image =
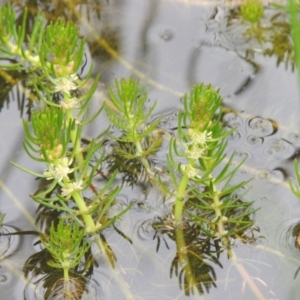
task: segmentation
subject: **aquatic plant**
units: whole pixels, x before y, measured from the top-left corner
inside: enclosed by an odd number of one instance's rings
[[[84,39],[80,39],[78,27],[72,23],[59,20],[46,26],[45,20],[39,15],[35,19],[30,37],[25,35],[27,9],[24,15],[21,26],[16,27],[16,17],[14,11],[10,5],[2,5],[0,11],[1,27],[0,50],[3,54],[0,58],[15,62],[1,64],[2,70],[24,70],[28,75],[27,86],[34,88],[38,101],[38,109],[33,110],[31,122],[23,121],[25,134],[24,149],[33,160],[44,164],[45,170],[40,173],[35,172],[14,163],[12,164],[24,171],[48,182],[42,190],[34,194],[32,198],[41,205],[59,213],[59,218],[64,219],[67,227],[84,228],[84,234],[80,236],[82,240],[92,238],[98,246],[100,251],[105,251],[113,266],[115,258],[110,249],[102,239],[99,233],[110,225],[131,207],[126,208],[115,216],[108,217],[107,214],[121,187],[111,187],[117,173],[113,173],[109,181],[99,190],[93,186],[92,180],[104,158],[104,154],[101,150],[102,145],[101,136],[92,140],[87,144],[82,144],[82,133],[83,127],[91,123],[101,112],[102,106],[88,119],[88,106],[92,96],[96,89],[98,76],[88,89],[87,83],[91,76],[91,69],[84,80],[79,79],[77,74],[84,60]],[[51,227],[50,242],[44,245],[51,245],[52,240],[59,229]],[[101,153],[97,161],[91,166],[91,158],[97,153]],[[91,189],[94,193],[93,197],[86,198],[83,193]],[[72,243],[77,243],[78,237],[71,235]],[[80,246],[84,245],[84,250],[87,246],[86,242],[82,242]],[[72,263],[79,263],[78,259]]]
[[[292,191],[296,197],[300,199],[300,177],[299,164],[297,160],[295,160],[294,163],[294,167],[296,178],[296,182],[294,183],[290,178],[289,181],[289,185]]]
[[[178,136],[170,141],[169,154],[167,158],[169,169],[173,169],[171,177],[174,185],[178,187],[175,193],[176,200],[175,203],[174,218],[177,225],[184,223],[183,213],[185,208],[190,208],[191,204],[194,209],[199,209],[206,212],[213,211],[215,216],[213,220],[204,219],[190,211],[189,213],[193,218],[194,222],[206,223],[207,227],[203,225],[202,229],[209,236],[220,236],[221,238],[234,233],[225,229],[227,222],[244,223],[246,228],[251,225],[252,221],[246,222],[243,218],[253,212],[249,211],[241,216],[236,216],[231,220],[230,210],[235,207],[249,207],[252,203],[239,203],[240,198],[233,195],[247,185],[247,180],[232,186],[232,181],[239,168],[243,163],[245,159],[233,166],[233,162],[235,157],[235,152],[226,160],[225,152],[227,144],[227,138],[235,129],[227,130],[220,121],[221,115],[220,107],[222,100],[217,90],[215,90],[209,85],[200,84],[193,87],[189,95],[184,95],[184,109],[179,113],[178,122]],[[185,163],[177,163],[174,159],[174,154],[185,159]],[[180,173],[179,181],[175,171]],[[229,216],[225,215],[229,212]]]
[[[289,12],[290,18],[291,33],[293,40],[293,47],[295,60],[298,73],[298,91],[300,88],[300,40],[299,38],[300,34],[298,14],[299,14],[299,1],[293,0],[289,0],[287,5],[283,6],[281,5],[277,5],[279,8],[287,10]],[[296,178],[297,183],[293,183],[291,179],[289,179],[289,185],[294,195],[300,199],[300,177],[299,164],[297,159],[295,159],[294,163],[294,167]]]
[[[289,22],[289,16],[287,11],[290,11],[290,5],[280,5],[276,3],[271,3],[271,5],[265,8],[262,3],[262,1],[257,0],[244,2],[240,7],[231,9],[226,17],[227,23],[226,25],[229,32],[240,34],[239,38],[243,39],[243,47],[237,46],[241,50],[245,50],[245,54],[241,56],[243,58],[254,67],[255,73],[259,71],[259,65],[254,60],[255,55],[262,53],[265,56],[275,56],[277,60],[276,63],[278,67],[283,62],[287,69],[290,65],[294,70],[295,60],[294,44],[298,43],[300,41],[296,39],[294,43],[293,40],[297,35],[298,28],[291,30],[291,24],[295,21]],[[252,18],[252,12],[254,16],[258,16]],[[297,8],[293,11],[297,12]],[[232,41],[233,45],[236,42]],[[278,8],[280,9],[274,9],[274,7]],[[240,28],[243,30],[236,30]]]
[[[2,226],[4,221],[5,215],[5,214],[0,213],[0,228]]]
[[[48,253],[49,258],[45,261],[50,270],[59,268],[65,296],[72,299],[71,276],[83,261],[87,269],[91,266],[84,255],[91,252],[91,244],[95,241],[100,251],[105,252],[113,267],[116,258],[101,232],[130,209],[131,205],[112,217],[109,211],[121,189],[113,184],[121,168],[109,163],[107,181],[101,188],[94,185],[94,177],[102,173],[102,165],[117,158],[129,162],[138,176],[145,170],[150,183],[154,183],[175,200],[173,214],[168,220],[173,231],[177,247],[177,253],[172,263],[171,272],[179,276],[186,294],[192,292],[195,285],[200,293],[214,285],[215,276],[212,267],[204,261],[208,258],[218,264],[218,257],[209,256],[205,250],[211,239],[218,248],[218,253],[225,249],[231,258],[232,254],[230,239],[240,235],[253,224],[250,215],[254,212],[250,207],[252,202],[242,202],[244,194],[241,190],[246,187],[247,180],[233,185],[234,177],[244,161],[235,162],[235,152],[227,159],[227,138],[235,130],[225,128],[221,121],[221,111],[222,97],[209,85],[200,84],[193,87],[190,93],[183,96],[184,108],[179,112],[177,131],[170,140],[167,158],[168,176],[159,178],[148,159],[161,148],[164,132],[159,127],[161,118],[150,121],[156,104],[147,109],[148,93],[134,78],[115,80],[115,86],[108,90],[110,100],[104,107],[111,124],[120,129],[118,134],[106,129],[91,140],[83,139],[83,128],[97,118],[102,110],[103,105],[88,120],[88,106],[97,86],[98,76],[89,87],[92,69],[88,73],[85,79],[80,79],[78,74],[84,60],[84,39],[79,39],[79,29],[72,23],[58,20],[48,25],[41,15],[37,16],[32,26],[32,32],[28,37],[25,33],[27,10],[20,26],[16,27],[16,16],[10,5],[0,8],[1,32],[0,43],[1,59],[10,61],[1,65],[2,70],[21,70],[28,74],[26,85],[34,92],[37,109],[32,110],[31,121],[23,121],[25,136],[23,145],[26,152],[32,159],[43,164],[44,171],[39,173],[13,163],[18,168],[40,179],[42,185],[31,197],[40,205],[39,209],[50,211],[54,217],[50,227],[39,235],[44,249],[38,255]],[[103,146],[107,141],[104,136],[113,140],[113,154],[105,152]],[[26,273],[35,271],[30,262],[35,261],[35,255],[24,268]],[[199,265],[205,269],[206,276],[204,281]],[[183,265],[183,270],[178,272],[178,264]],[[188,239],[192,230],[194,240]]]
[[[300,41],[299,37],[300,35],[299,22],[298,15],[299,9],[296,0],[288,0],[288,5],[284,8],[289,11],[290,17],[291,32],[294,46],[295,59],[298,72],[298,76],[299,86],[300,88]]]
[[[260,0],[246,0],[244,4],[240,7],[241,15],[244,21],[246,21],[252,23],[257,23],[262,17],[264,12],[264,8],[263,5]]]
[[[176,189],[175,193],[169,190],[176,200],[174,207],[174,219],[175,227],[185,226],[183,216],[187,211],[193,222],[202,224],[202,230],[210,237],[218,236],[223,239],[227,236],[233,235],[252,225],[252,221],[246,218],[254,212],[248,209],[253,202],[240,202],[242,195],[236,197],[235,193],[245,187],[247,180],[232,186],[232,181],[236,172],[243,163],[245,159],[232,167],[235,156],[234,152],[225,163],[225,152],[227,144],[227,138],[235,129],[228,130],[222,125],[220,108],[222,101],[218,90],[214,90],[210,85],[199,84],[194,86],[189,94],[184,95],[184,109],[179,112],[178,119],[178,129],[176,137],[171,138],[167,160],[171,181]],[[115,93],[110,89],[110,96],[115,107],[114,109],[106,105],[106,110],[112,123],[122,130],[121,136],[113,138],[123,143],[130,143],[135,146],[135,150],[130,152],[118,147],[113,150],[124,159],[140,158],[150,175],[152,171],[145,157],[157,151],[161,144],[161,140],[152,144],[147,148],[143,148],[142,142],[158,128],[159,120],[146,126],[146,122],[154,108],[155,104],[144,114],[147,95],[143,89],[139,89],[139,84],[131,78],[130,80],[121,79],[121,81],[116,81],[117,92]],[[195,214],[196,210],[208,212],[212,210],[214,217],[201,219],[200,214]],[[180,158],[184,158],[186,162],[178,162],[174,155]],[[214,175],[215,171],[224,163],[218,175]],[[239,215],[232,211],[243,208]],[[169,187],[160,181],[166,191]],[[238,224],[233,227],[227,224]]]
[[[109,136],[118,142],[113,152],[122,158],[127,160],[138,159],[141,161],[148,175],[153,176],[153,172],[146,157],[158,151],[163,141],[162,134],[159,134],[157,129],[160,119],[150,123],[148,119],[149,119],[155,107],[156,103],[146,110],[145,104],[148,100],[148,94],[145,88],[140,87],[140,83],[132,78],[128,79],[123,78],[115,81],[115,85],[116,89],[110,88],[108,90],[111,103],[109,104],[105,103],[105,110],[109,119],[112,124],[121,130],[120,136],[112,135]],[[151,144],[147,143],[147,140],[152,136],[153,138]]]
[[[203,83],[192,87],[190,94],[185,94],[183,99],[184,107],[178,114],[178,121],[177,134],[170,141],[167,162],[171,183],[159,181],[174,199],[174,207],[173,214],[153,223],[156,232],[167,235],[176,241],[177,254],[171,268],[178,276],[184,290],[187,295],[194,292],[194,287],[202,294],[203,286],[207,289],[214,284],[214,273],[211,267],[203,262],[205,255],[205,250],[211,243],[217,249],[213,252],[220,253],[225,249],[230,257],[234,255],[231,248],[231,240],[243,234],[245,230],[253,225],[250,215],[255,211],[251,208],[252,202],[242,202],[248,180],[233,184],[234,177],[245,160],[237,161],[235,151],[228,159],[225,153],[229,135],[233,133],[236,128],[228,129],[223,126],[221,119],[222,114],[221,109],[222,100],[218,90],[214,90],[211,86]],[[205,266],[208,273],[200,275],[197,268],[199,264]],[[218,259],[210,256],[213,262],[218,263]],[[182,266],[182,271],[178,273],[178,265]],[[197,243],[197,239],[203,241]],[[190,236],[195,236],[191,240]]]
[[[50,231],[49,236],[43,235],[41,241],[43,245],[51,255],[52,259],[47,260],[48,265],[54,268],[62,269],[63,271],[64,293],[64,299],[74,299],[74,296],[72,294],[70,284],[70,271],[79,265],[83,258],[86,252],[89,250],[90,246],[87,240],[84,239],[85,233],[85,228],[79,228],[79,223],[66,223],[63,221],[61,219],[55,229],[53,222]]]

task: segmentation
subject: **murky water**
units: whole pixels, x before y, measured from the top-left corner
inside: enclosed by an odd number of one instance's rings
[[[177,112],[182,106],[181,96],[194,84],[201,82],[210,83],[219,90],[224,99],[223,123],[238,130],[229,138],[229,151],[236,150],[238,159],[248,158],[238,173],[238,180],[252,180],[247,187],[251,188],[245,197],[245,201],[254,201],[253,207],[258,210],[253,217],[255,225],[254,240],[245,244],[236,238],[233,247],[239,262],[266,299],[297,300],[300,292],[299,283],[300,252],[298,243],[300,230],[300,202],[289,189],[288,179],[294,177],[293,160],[299,156],[300,142],[299,117],[300,106],[296,73],[292,69],[292,62],[285,56],[280,56],[270,41],[260,42],[254,38],[247,39],[244,34],[247,26],[238,18],[238,5],[235,1],[133,0],[120,1],[116,0],[104,1],[99,0],[76,6],[76,10],[81,12],[83,18],[80,22],[82,35],[87,37],[87,51],[88,64],[95,64],[94,75],[101,73],[101,81],[92,105],[98,107],[101,103],[106,87],[113,83],[114,78],[134,76],[149,88],[150,104],[157,100],[154,117],[164,116],[160,126],[170,133],[177,124]],[[134,207],[115,224],[131,240],[132,244],[125,239],[112,227],[103,233],[118,259],[114,271],[100,254],[97,258],[99,266],[94,268],[82,299],[241,299],[256,299],[237,266],[222,252],[217,263],[206,259],[215,284],[203,287],[203,295],[186,296],[172,267],[176,253],[176,244],[170,235],[158,235],[153,224],[171,213],[172,199],[164,203],[162,195],[157,189],[125,185],[118,199],[117,210],[134,201]],[[40,279],[47,274],[42,272],[35,278],[31,272],[25,279],[23,266],[30,256],[42,250],[35,233],[36,205],[29,196],[36,190],[38,183],[29,175],[11,166],[9,162],[13,161],[41,172],[41,166],[29,160],[22,148],[23,130],[20,118],[20,108],[17,100],[20,90],[15,88],[1,110],[0,127],[0,212],[6,214],[0,237],[0,299],[43,299],[45,291],[44,281]],[[284,37],[284,25],[278,27],[274,22],[288,23],[288,15],[281,13],[266,2],[265,17],[262,21],[266,36],[275,40],[272,28]],[[52,10],[61,15],[72,16],[74,7],[66,1],[55,11],[59,2],[40,1],[34,5],[45,12]],[[108,121],[104,114],[86,130],[87,138],[106,128]],[[158,168],[166,168],[164,146],[155,158]],[[40,270],[43,259],[33,262]],[[22,232],[26,234],[10,236],[6,233]],[[34,9],[32,2],[28,8]],[[267,55],[273,49],[273,55]]]

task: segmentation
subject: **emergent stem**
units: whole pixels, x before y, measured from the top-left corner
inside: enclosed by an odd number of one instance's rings
[[[154,175],[152,171],[148,161],[143,156],[143,152],[144,152],[142,148],[142,146],[140,142],[141,141],[137,141],[135,144],[137,151],[137,156],[141,158],[141,161],[145,168],[148,174],[152,176],[153,175]]]
[[[215,220],[217,220],[217,224],[218,234],[222,241],[223,246],[226,248],[229,257],[232,257],[232,250],[230,247],[230,242],[226,234],[228,234],[227,233],[224,227],[224,222],[226,221],[222,213],[221,207],[222,203],[219,196],[219,192],[214,180],[214,178],[211,173],[209,176],[209,181],[207,185],[211,190],[210,193],[211,191],[212,198],[210,199],[214,202],[210,205],[214,210],[215,216]],[[210,166],[213,162],[209,160],[203,163],[206,165],[206,169],[210,169]]]
[[[65,268],[63,268],[64,277],[64,281],[66,281],[66,283],[69,279],[69,270],[66,266]]]
[[[181,180],[181,181],[177,190],[175,206],[174,213],[175,223],[178,225],[182,220],[183,210],[184,202],[184,198],[187,186],[189,181],[189,176],[185,172]],[[186,168],[186,170],[189,170],[189,168],[194,166],[195,162],[195,159],[189,159]]]
[[[71,134],[71,139],[74,149],[75,156],[76,160],[79,165],[82,165],[84,161],[83,155],[81,151],[80,143],[81,137],[77,137],[77,133],[76,130],[72,130],[70,134]],[[73,114],[71,110],[67,110],[66,113],[67,120],[67,124],[74,119],[74,118]]]
[[[214,180],[211,175],[210,184],[211,187],[212,185],[212,191],[214,195],[212,199],[213,200],[212,207],[214,209],[215,215],[216,220],[218,220],[217,223],[218,233],[221,238],[223,245],[226,249],[229,257],[232,257],[232,251],[230,247],[230,242],[227,236],[226,235],[227,233],[224,227],[224,217],[222,213],[221,207],[222,203],[220,200],[219,193],[215,184],[214,185]]]
[[[71,300],[72,299],[72,295],[70,283],[69,278],[69,269],[67,268],[63,268],[64,278],[64,288],[65,292],[64,290],[65,297],[67,300]]]
[[[192,269],[187,251],[187,248],[184,236],[184,232],[182,228],[180,226],[176,226],[175,229],[176,244],[177,248],[177,252],[179,260],[179,264],[184,267],[187,285],[188,286],[190,286],[195,287],[198,283],[194,277],[192,270]]]
[[[95,232],[96,230],[96,226],[92,217],[88,212],[87,214],[88,209],[84,200],[80,192],[81,191],[74,191],[72,195],[74,200],[76,203],[81,214],[86,227],[86,231],[89,232]]]
[[[183,176],[177,191],[175,206],[174,215],[176,225],[178,225],[182,220],[183,209],[184,203],[184,197],[186,189],[189,179],[188,175],[184,174],[186,175]]]

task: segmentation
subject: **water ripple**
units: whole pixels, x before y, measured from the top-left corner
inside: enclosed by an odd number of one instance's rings
[[[295,150],[294,146],[287,141],[283,139],[273,139],[269,145],[265,148],[265,154],[267,154],[269,156],[275,156],[276,158],[283,159],[287,159],[294,155],[295,151]]]
[[[276,126],[275,122],[268,119],[265,119],[261,117],[255,117],[251,119],[250,119],[248,124],[249,128],[253,130],[254,131],[254,135],[262,137],[265,137],[274,134],[276,131],[277,126]]]
[[[279,247],[283,254],[287,256],[288,257],[292,257],[300,261],[300,222],[298,218],[297,220],[293,219],[295,220],[290,220],[286,222],[288,224],[281,224],[279,230],[276,230],[277,234],[277,235],[276,239]]]

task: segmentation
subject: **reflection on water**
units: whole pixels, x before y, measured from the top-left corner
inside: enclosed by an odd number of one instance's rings
[[[219,1],[217,6],[204,2],[127,0],[123,2],[87,0],[78,5],[68,1],[11,1],[15,6],[21,20],[24,6],[29,6],[28,32],[38,9],[44,13],[47,20],[62,17],[82,24],[82,33],[87,36],[88,45],[86,67],[92,62],[96,64],[94,72],[103,74],[100,86],[111,83],[113,78],[134,74],[150,86],[150,100],[159,100],[155,115],[164,114],[160,126],[165,132],[164,139],[173,134],[177,126],[177,111],[181,107],[180,96],[197,81],[212,82],[225,96],[223,123],[227,126],[238,130],[229,137],[229,146],[238,152],[237,159],[247,158],[246,166],[237,175],[244,180],[252,179],[253,190],[245,197],[247,201],[254,201],[254,209],[262,208],[245,220],[255,223],[245,231],[234,228],[235,234],[229,237],[237,253],[239,265],[253,264],[254,268],[240,269],[235,265],[236,261],[228,259],[220,238],[206,236],[202,231],[204,227],[188,219],[183,228],[175,230],[172,212],[172,197],[166,198],[148,178],[139,160],[126,160],[115,151],[117,143],[107,139],[103,146],[111,149],[105,163],[98,171],[96,181],[100,185],[107,181],[114,171],[118,170],[120,174],[118,178],[123,183],[126,201],[134,203],[134,208],[114,227],[107,229],[102,235],[112,256],[116,257],[116,270],[111,271],[106,263],[88,252],[80,266],[71,273],[70,289],[73,299],[191,299],[198,296],[196,290],[207,299],[253,299],[253,289],[244,288],[248,285],[247,276],[255,279],[254,283],[265,295],[263,299],[297,299],[292,296],[299,293],[299,287],[295,279],[299,262],[299,226],[300,206],[288,189],[287,179],[293,174],[292,160],[299,155],[299,135],[297,127],[290,116],[297,113],[296,95],[290,92],[293,81],[278,81],[274,70],[284,76],[295,76],[290,72],[293,67],[293,55],[287,13],[266,5],[263,19],[255,30],[250,30],[250,25],[241,20],[239,6],[222,5],[224,1]],[[21,267],[29,282],[24,282],[21,275],[16,277],[24,288],[24,292],[9,285],[13,295],[11,299],[62,299],[66,297],[62,272],[47,265],[48,253],[38,244],[33,245],[32,241],[20,245],[19,235],[9,235],[9,226],[3,225],[0,229],[0,257]],[[12,110],[12,101],[16,102],[23,117],[30,116],[30,111],[37,96],[35,89],[28,87],[28,74],[0,70],[0,112],[5,115],[8,104]],[[165,158],[166,150],[163,141],[159,141],[162,147],[149,161],[158,176],[164,177],[166,170]],[[37,211],[37,223],[49,229],[51,221],[59,216],[55,210],[44,209],[40,207]],[[1,262],[0,290],[9,280]],[[1,211],[10,213],[11,205],[5,198],[1,204]],[[130,153],[131,144],[119,142],[118,146]],[[278,93],[276,85],[290,96],[276,98]],[[185,243],[181,245],[176,244],[176,234],[184,237]],[[104,117],[90,130],[103,126]],[[37,190],[44,189],[43,182],[37,182]],[[212,219],[205,211],[199,218]],[[263,78],[269,67],[272,73]],[[235,274],[232,270],[234,265],[240,273]],[[96,94],[95,103],[102,101]],[[272,86],[268,84],[273,78],[273,74],[275,78]],[[78,21],[78,12],[84,20]],[[14,226],[18,227],[18,220],[14,220]],[[93,28],[94,32],[86,25],[85,21]],[[25,197],[20,200],[25,202],[30,200]],[[0,179],[5,181],[5,176],[1,174]],[[11,185],[12,192],[17,187]],[[28,237],[22,234],[23,241]],[[231,216],[236,212],[227,212]],[[281,282],[282,277],[289,278]]]
[[[15,233],[16,229],[10,226],[5,225],[1,225],[3,226],[0,226],[0,260],[6,259],[6,258],[10,257],[19,245],[20,241],[17,236],[12,235]]]

